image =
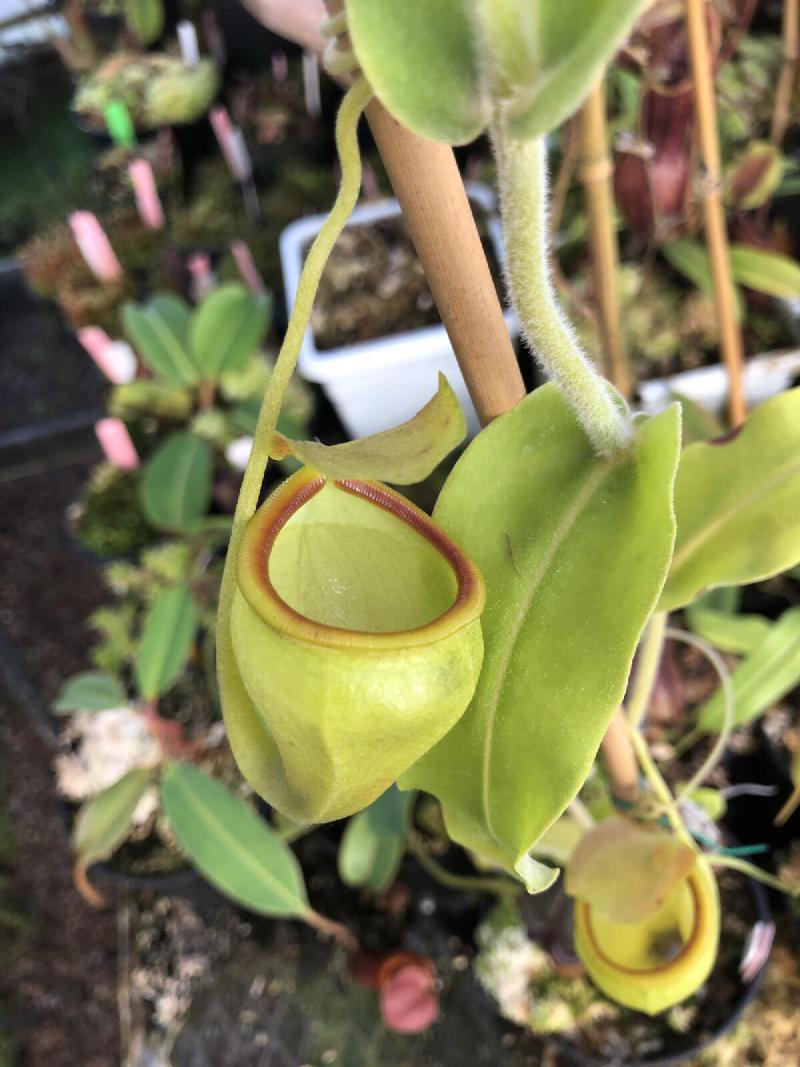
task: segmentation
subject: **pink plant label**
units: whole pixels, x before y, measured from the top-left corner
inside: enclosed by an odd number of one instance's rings
[[[137,370],[137,361],[131,346],[123,341],[112,341],[104,331],[97,327],[84,327],[77,332],[78,339],[105,376],[115,384],[127,384],[135,378]]]
[[[259,295],[265,293],[265,285],[248,246],[243,240],[236,240],[231,243],[231,252],[242,280],[254,294]]]
[[[117,418],[105,418],[98,421],[95,425],[95,433],[108,462],[120,470],[133,470],[139,467],[139,458],[124,422]]]
[[[252,173],[252,162],[241,130],[233,124],[229,113],[226,107],[221,105],[212,109],[209,116],[212,127],[221,150],[231,173],[236,180],[240,182],[246,181]]]
[[[191,254],[186,262],[192,278],[194,298],[198,301],[202,300],[215,286],[215,278],[212,270],[210,257],[206,253],[199,252]]]
[[[129,172],[134,192],[138,212],[145,226],[153,230],[160,230],[164,224],[164,216],[151,164],[147,159],[135,159],[129,165]]]
[[[75,240],[84,259],[91,270],[100,281],[111,282],[121,279],[123,275],[123,269],[100,222],[92,212],[80,211],[70,214],[69,221]]]

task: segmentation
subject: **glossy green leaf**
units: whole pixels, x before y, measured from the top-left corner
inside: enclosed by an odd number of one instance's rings
[[[485,127],[490,117],[490,101],[481,88],[477,61],[473,48],[473,29],[465,0],[406,0],[401,4],[388,0],[347,0],[348,29],[361,67],[379,99],[400,122],[425,137],[454,144],[465,143],[475,138]]]
[[[730,614],[706,608],[693,604],[687,609],[686,616],[689,627],[692,631],[709,642],[721,651],[742,655],[750,653],[764,640],[770,629],[770,622],[762,616],[753,614],[745,615]]]
[[[190,349],[194,363],[201,378],[218,379],[222,374],[240,369],[256,351],[263,339],[271,309],[271,298],[268,294],[255,295],[239,283],[231,282],[216,289],[206,296],[193,315],[190,330]]]
[[[263,819],[243,800],[233,794],[221,783],[189,764],[172,762],[168,765],[162,778],[161,789],[162,803],[169,823],[186,855],[211,883],[236,902],[256,912],[268,915],[303,917],[309,910],[302,873],[293,853]]]
[[[735,281],[748,288],[778,298],[800,298],[800,263],[781,253],[758,249],[744,245],[733,245],[730,250],[731,266]]]
[[[147,700],[160,696],[170,688],[183,669],[192,648],[198,624],[197,612],[187,586],[180,585],[162,592],[153,602],[145,618],[140,646],[135,663],[135,672],[137,687],[142,697]]]
[[[661,252],[674,268],[697,287],[705,295],[713,299],[714,289],[709,257],[705,247],[691,238],[680,238],[662,245]],[[737,320],[741,320],[744,315],[744,306],[741,294],[734,284],[733,290],[734,304]]]
[[[779,573],[800,561],[800,389],[793,389],[760,405],[738,432],[716,442],[693,444],[685,449],[680,460],[675,496],[677,538],[670,572],[660,602],[660,610],[673,610],[692,602],[702,591],[714,586],[748,584]]]
[[[566,868],[565,890],[568,894],[590,904],[593,910],[616,922],[638,924],[660,909],[694,866],[696,853],[669,831],[640,825],[629,819],[617,816],[603,821],[586,833],[572,854]]]
[[[162,0],[124,0],[123,8],[126,21],[131,30],[141,43],[146,46],[154,42],[161,35],[164,25],[164,11]]]
[[[437,393],[415,416],[397,427],[340,445],[328,446],[312,441],[292,441],[279,433],[275,434],[271,454],[278,460],[291,455],[330,478],[337,479],[352,478],[383,481],[403,485],[412,484],[423,480],[464,438],[467,430],[465,417],[458,400],[444,375],[440,373]]]
[[[434,793],[442,803],[448,832],[456,841],[508,868],[515,868],[532,889],[553,880],[527,853],[577,793],[586,776],[608,724],[624,693],[634,649],[661,590],[673,543],[672,487],[679,446],[680,426],[677,404],[656,418],[637,420],[635,443],[629,452],[610,460],[598,459],[565,400],[553,385],[546,385],[489,425],[471,444],[449,477],[436,508],[435,519],[474,558],[487,583],[487,602],[482,619],[485,648],[484,664],[472,704],[450,732],[401,779],[401,784]]]
[[[408,825],[408,815],[414,794],[401,792],[393,786],[367,808],[349,819],[339,848],[338,867],[341,879],[347,886],[367,888],[377,893],[385,891],[393,883],[405,852],[405,842]]]
[[[190,316],[188,305],[180,298],[163,293],[144,305],[126,304],[122,310],[122,322],[125,333],[142,361],[156,374],[162,377],[171,384],[179,386],[194,384],[198,379],[197,370],[188,352],[188,335]]]
[[[122,707],[127,704],[127,698],[123,687],[117,678],[107,673],[99,671],[91,671],[75,675],[66,682],[53,705],[54,713],[65,714],[81,711],[95,712]]]
[[[179,432],[171,435],[150,459],[144,469],[140,490],[143,507],[147,518],[156,526],[167,530],[188,531],[195,529],[207,512],[211,496],[212,458],[210,443],[191,433]]]
[[[76,817],[73,839],[78,864],[84,867],[109,857],[127,836],[133,815],[151,778],[151,773],[148,769],[138,768],[130,771],[112,785],[84,804]]]
[[[760,715],[800,683],[800,608],[793,608],[786,611],[771,627],[761,643],[739,665],[732,675],[735,703],[734,723],[738,726],[750,721]],[[698,728],[710,732],[721,729],[724,719],[724,701],[722,692],[718,691],[698,710]]]

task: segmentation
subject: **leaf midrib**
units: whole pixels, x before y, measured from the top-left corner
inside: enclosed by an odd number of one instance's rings
[[[577,492],[572,503],[565,511],[552,536],[550,544],[540,560],[510,628],[511,632],[506,641],[506,650],[496,674],[498,680],[494,688],[486,721],[484,743],[481,761],[481,801],[485,825],[496,842],[500,841],[494,829],[489,800],[491,775],[492,740],[504,681],[508,671],[509,665],[536,593],[544,581],[555,557],[564,544],[589,501],[615,468],[616,464],[604,464],[593,467]]]
[[[279,899],[283,899],[291,906],[293,914],[300,915],[306,910],[300,893],[294,894],[267,869],[259,864],[248,850],[243,847],[236,836],[230,832],[220,820],[216,819],[207,806],[198,802],[194,794],[181,780],[179,776],[171,775],[172,783],[182,795],[188,807],[200,817],[211,830],[217,829],[220,839],[232,843],[234,853],[242,853],[243,865],[249,869],[271,889]],[[264,905],[256,905],[259,909]],[[252,902],[248,902],[252,908]]]
[[[158,695],[171,671],[166,671],[166,665],[171,664],[175,658],[174,653],[176,646],[179,650],[186,641],[176,641],[185,627],[185,616],[191,617],[189,611],[192,607],[189,591],[184,585],[167,591],[163,596],[169,597],[178,602],[174,608],[171,602],[168,606],[169,610],[163,608],[169,639],[159,641],[152,660],[157,668],[151,675],[152,685],[142,685],[143,693],[146,699]],[[155,610],[148,620],[151,624],[156,616]]]
[[[197,378],[196,370],[187,352],[166,321],[159,313],[155,312],[149,316],[145,313],[155,334],[171,361],[174,370],[179,376],[182,384],[192,384]]]

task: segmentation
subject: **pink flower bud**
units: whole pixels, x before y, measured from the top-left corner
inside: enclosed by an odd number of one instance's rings
[[[100,281],[111,282],[121,279],[123,275],[123,269],[100,222],[92,212],[80,211],[70,214],[69,221],[75,240],[84,259],[91,270]]]
[[[151,165],[148,160],[140,158],[132,161],[129,165],[129,173],[134,191],[137,209],[144,225],[151,230],[160,230],[164,224],[164,216]]]
[[[117,418],[105,418],[98,421],[95,425],[95,433],[107,460],[115,467],[120,470],[133,470],[139,467],[139,458],[124,422]]]

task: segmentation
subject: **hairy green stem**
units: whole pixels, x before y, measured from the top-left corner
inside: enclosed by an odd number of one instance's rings
[[[649,705],[662,655],[667,618],[667,613],[657,612],[649,620],[640,645],[635,674],[627,709],[627,717],[632,728],[639,729]]]
[[[488,892],[504,898],[515,898],[522,888],[511,879],[499,878],[486,878],[478,876],[462,876],[448,871],[433,858],[424,844],[417,835],[410,833],[407,840],[408,851],[412,853],[423,868],[436,881],[448,888],[464,892]]]
[[[544,138],[521,141],[506,135],[501,118],[492,125],[491,134],[496,156],[503,217],[507,284],[526,339],[533,353],[545,371],[561,388],[597,452],[610,457],[630,444],[632,434],[631,419],[624,401],[598,373],[581,349],[569,321],[559,305],[551,280],[549,227],[547,209],[547,158]]]
[[[251,451],[236,506],[220,592],[217,635],[218,640],[217,663],[221,683],[234,671],[235,665],[230,629],[230,620],[236,585],[236,558],[245,527],[257,508],[265,470],[285,393],[295,368],[321,276],[330,253],[356,204],[361,186],[362,168],[357,136],[357,127],[363,111],[372,96],[371,87],[362,77],[355,81],[342,100],[336,123],[336,142],[341,165],[341,180],[339,192],[329,215],[310,248],[302,272],[286,333],[262,402]]]

